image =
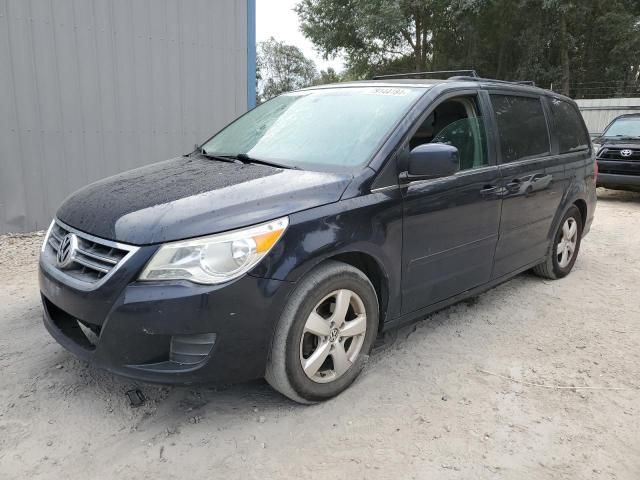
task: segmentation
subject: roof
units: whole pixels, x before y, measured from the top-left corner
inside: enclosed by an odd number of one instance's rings
[[[505,81],[481,78],[475,79],[471,77],[456,77],[448,79],[415,79],[411,78],[403,79],[378,79],[343,82],[313,86],[303,89],[337,88],[367,86],[396,86],[426,88],[431,88],[437,85],[448,84],[458,87],[465,86],[469,87],[481,85],[486,86],[490,85],[495,86],[502,86],[508,88],[515,88],[533,91],[537,93],[545,92],[548,93],[555,93],[535,86]]]
[[[364,86],[405,86],[428,88],[445,83],[450,83],[452,80],[438,79],[379,79],[377,80],[361,80],[319,85],[306,88],[304,90],[310,89],[327,88],[359,87]]]
[[[426,89],[445,84],[455,88],[475,88],[479,86],[488,87],[490,86],[539,95],[547,95],[566,100],[573,101],[572,99],[552,91],[531,85],[514,82],[482,78],[464,77],[453,77],[448,79],[427,79],[405,78],[361,80],[357,81],[341,82],[308,87],[302,90],[308,90],[330,88],[341,88],[371,86],[406,87],[424,88]]]
[[[623,114],[618,116],[613,120],[616,120],[620,118],[629,117],[640,117],[640,112],[638,113],[631,113]]]

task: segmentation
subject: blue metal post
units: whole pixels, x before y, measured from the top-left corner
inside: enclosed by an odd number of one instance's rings
[[[256,106],[256,0],[247,0],[247,105],[248,111]]]

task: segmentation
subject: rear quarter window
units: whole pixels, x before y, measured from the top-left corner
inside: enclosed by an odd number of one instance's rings
[[[550,151],[550,143],[546,120],[540,98],[499,94],[491,94],[491,100],[496,119],[502,155],[502,162],[506,163],[534,157],[548,155]]]
[[[588,149],[590,141],[584,128],[579,113],[575,107],[568,102],[551,97],[550,101],[551,111],[554,122],[554,130],[558,141],[559,153],[567,153],[580,150]]]

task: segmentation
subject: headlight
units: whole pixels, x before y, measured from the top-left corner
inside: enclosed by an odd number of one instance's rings
[[[592,143],[594,152],[598,152],[602,146],[601,144],[596,143]]]
[[[216,284],[225,282],[238,277],[250,270],[268,253],[281,237],[288,225],[288,216],[266,223],[233,231],[195,239],[165,244],[156,252],[138,279],[145,281],[172,280],[186,280],[203,284]]]

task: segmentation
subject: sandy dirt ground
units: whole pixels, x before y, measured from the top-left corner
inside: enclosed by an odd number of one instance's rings
[[[473,300],[448,308],[416,324],[384,336],[359,380],[346,392],[332,401],[309,407],[296,405],[274,392],[263,381],[234,386],[186,388],[140,385],[95,369],[70,355],[51,339],[42,325],[36,274],[37,257],[42,236],[0,236],[0,478],[58,479],[101,478],[136,479],[181,478],[464,479],[640,479],[640,194],[601,190],[595,224],[585,240],[573,273],[561,281],[544,281],[527,272]],[[148,400],[141,408],[131,408],[124,392],[139,385]]]

